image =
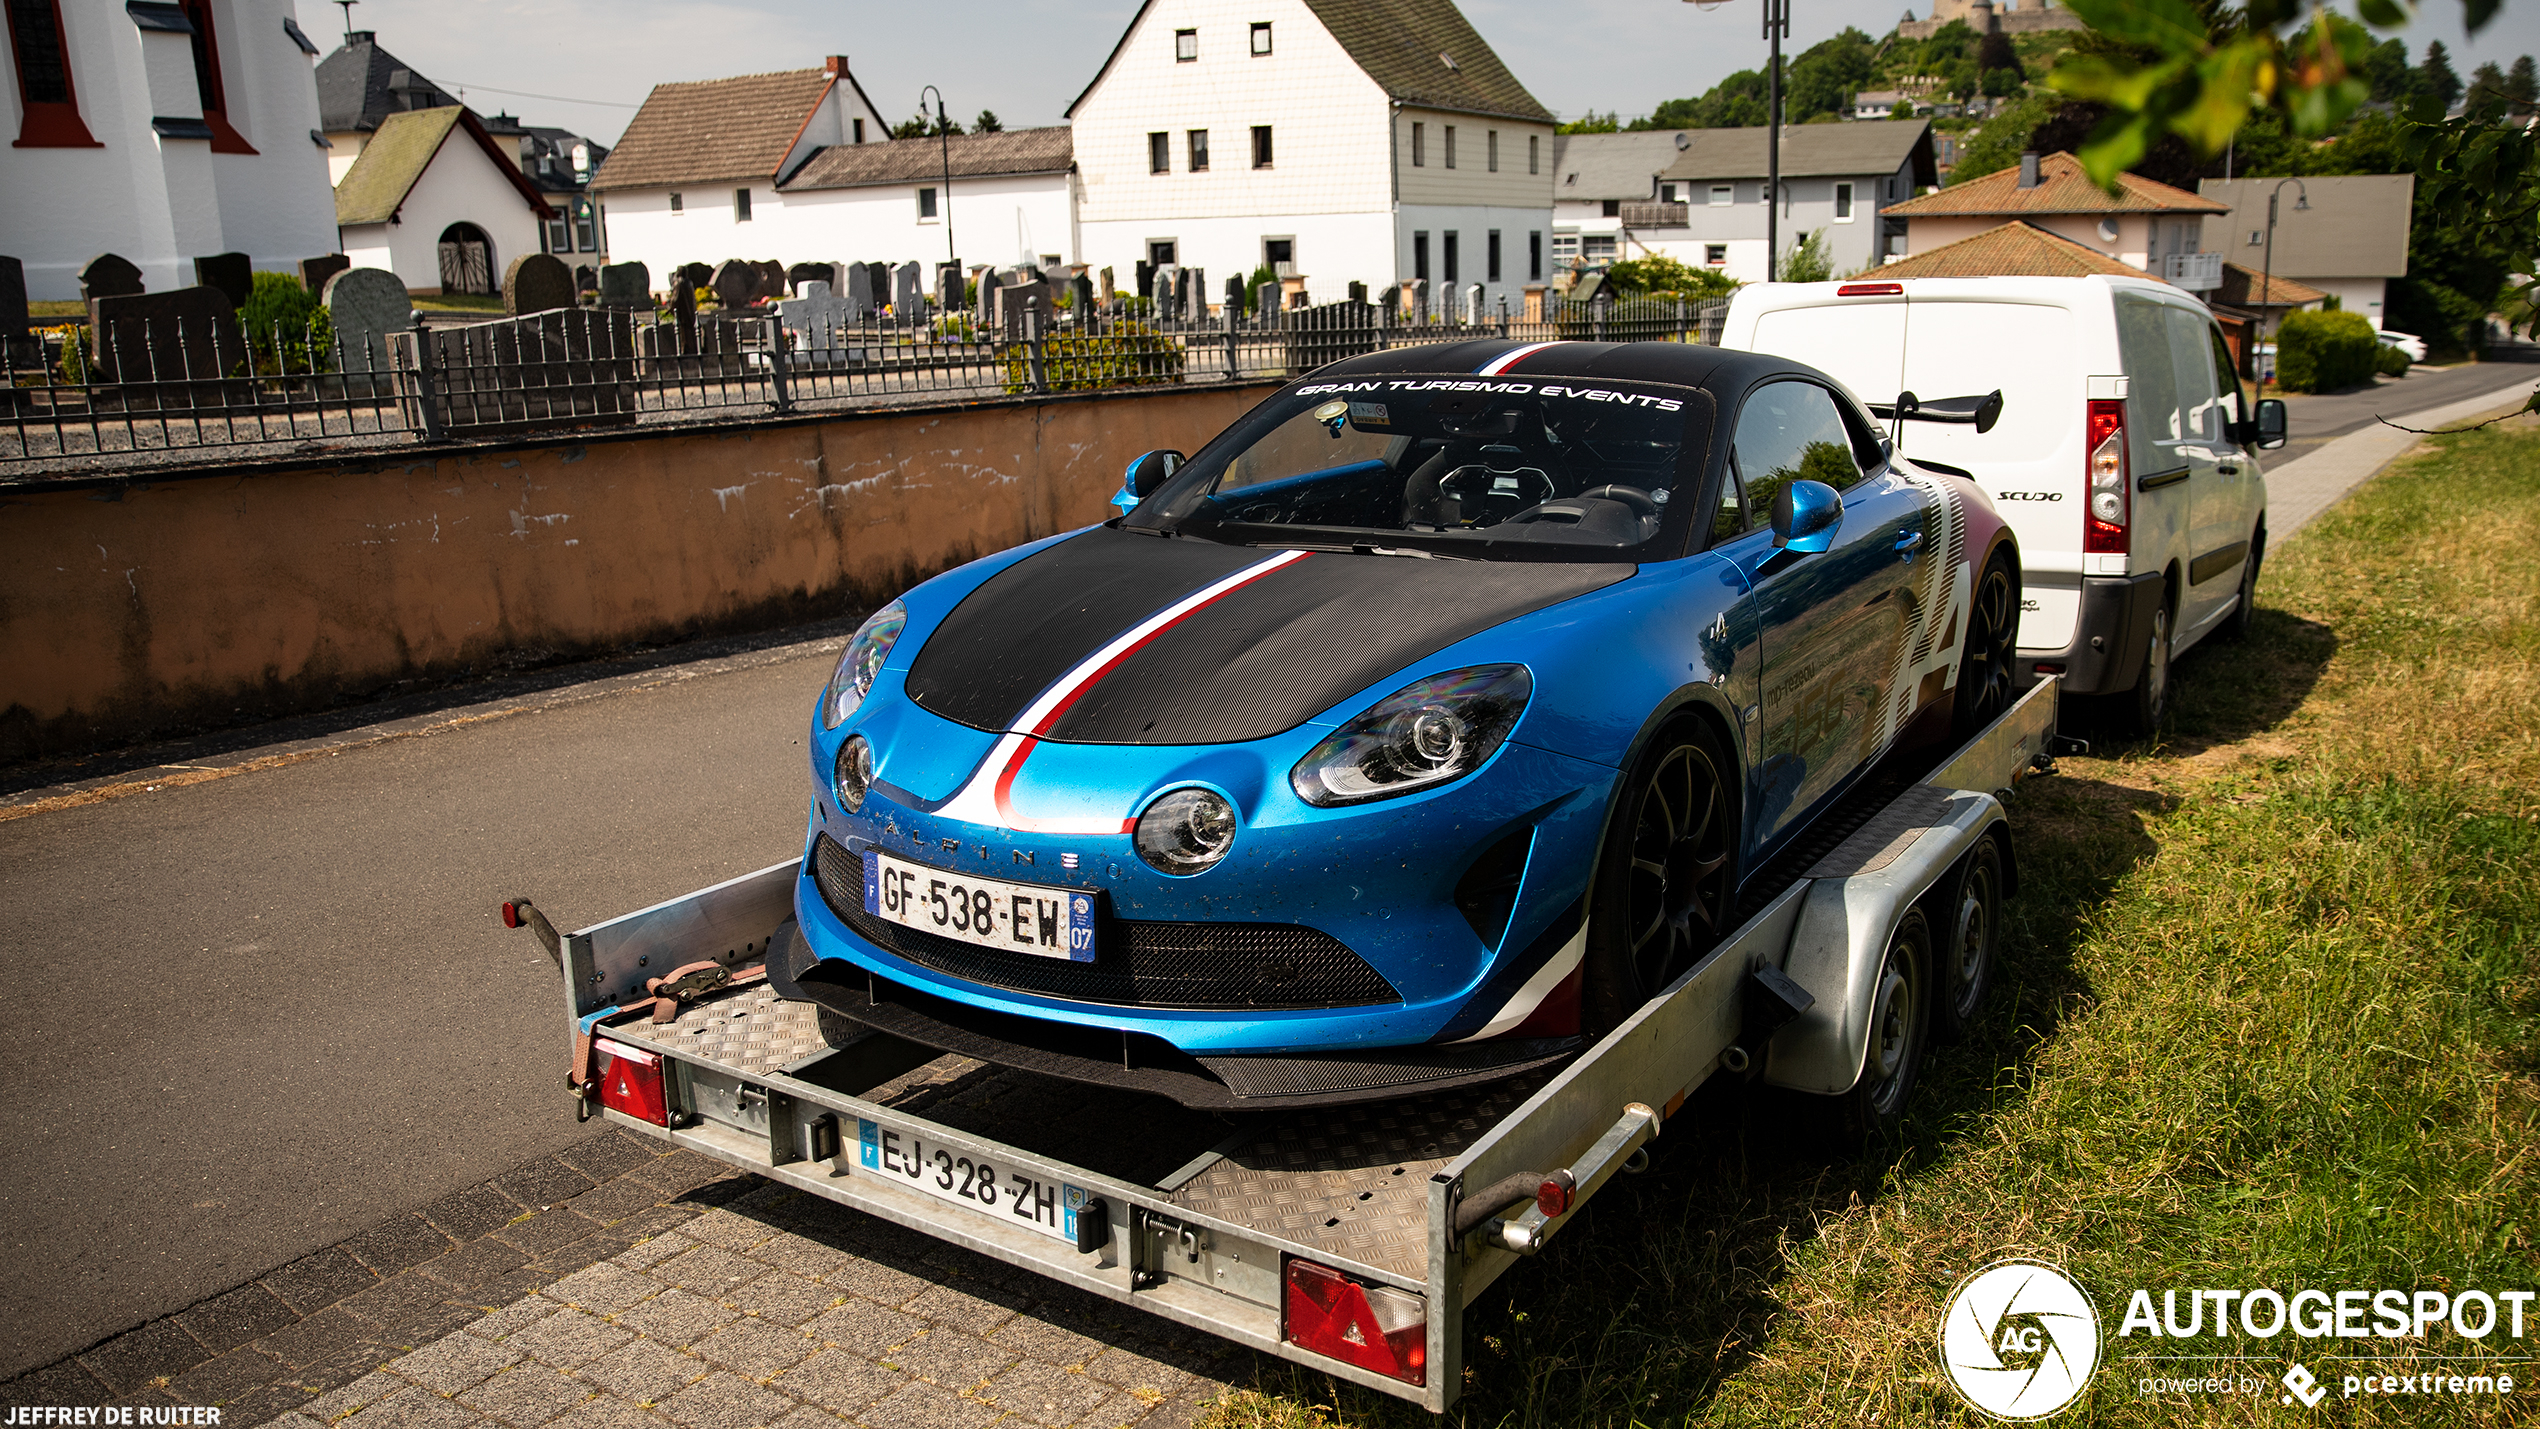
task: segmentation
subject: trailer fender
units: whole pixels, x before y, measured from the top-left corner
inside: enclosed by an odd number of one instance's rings
[[[1918,785],[1807,872],[1813,881],[1804,896],[1782,970],[1817,1000],[1773,1037],[1762,1080],[1795,1090],[1831,1096],[1855,1087],[1865,1066],[1874,987],[1889,941],[1905,912],[1948,875],[2004,815],[2000,803],[1989,793]]]

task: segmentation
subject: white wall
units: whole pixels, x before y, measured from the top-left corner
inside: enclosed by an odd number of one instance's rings
[[[399,222],[343,228],[343,251],[356,266],[385,268],[396,273],[412,292],[438,292],[441,285],[438,254],[439,235],[451,224],[468,221],[483,230],[491,242],[490,275],[498,290],[502,272],[515,257],[539,252],[539,221],[522,194],[462,127],[453,127],[399,209]]]
[[[324,154],[306,136],[318,121],[312,62],[282,31],[283,18],[297,15],[292,0],[215,0],[214,21],[230,121],[258,153],[213,155],[204,140],[161,139],[150,129],[152,116],[200,117],[187,36],[140,32],[121,6],[71,1],[60,6],[79,116],[101,148],[20,148],[0,142],[0,250],[21,258],[33,299],[76,299],[78,269],[102,251],[116,251],[140,266],[152,292],[192,284],[192,258],[230,251],[245,251],[257,268],[296,271],[297,260],[334,251],[332,193]],[[0,118],[13,142],[22,111],[4,27],[0,29],[0,88],[9,98]]]
[[[912,183],[854,188],[781,192],[766,183],[753,184],[752,221],[734,222],[731,183],[705,190],[683,189],[684,211],[670,213],[667,189],[614,189],[604,195],[611,262],[645,262],[657,289],[667,289],[673,269],[689,261],[716,264],[730,258],[807,262],[870,262],[935,264],[946,258],[943,223],[917,218],[917,189],[940,185]],[[964,264],[1014,264],[1024,252],[1080,261],[1072,230],[1068,175],[953,179],[950,210],[953,232]]]
[[[2298,280],[2312,287],[2337,297],[2343,310],[2363,314],[2378,328],[2388,328],[2385,303],[2388,279],[2379,277],[2363,278],[2328,278],[2307,276]]]
[[[1415,277],[1414,244],[1417,234],[1427,232],[1429,245],[1430,306],[1437,311],[1449,286],[1461,291],[1476,283],[1484,285],[1486,311],[1495,312],[1498,300],[1505,296],[1513,313],[1522,310],[1523,290],[1530,282],[1548,282],[1554,272],[1550,204],[1536,208],[1404,204],[1396,222],[1395,264],[1402,279]],[[1500,280],[1490,280],[1487,267],[1487,235],[1494,227],[1502,233],[1502,264]],[[1527,236],[1531,231],[1543,234],[1543,277],[1529,278]],[[1460,236],[1458,274],[1450,280],[1444,265],[1444,237],[1451,230]]]
[[[1081,177],[1081,261],[1113,267],[1124,291],[1150,237],[1176,237],[1180,262],[1208,270],[1214,297],[1224,276],[1256,267],[1264,236],[1294,234],[1315,298],[1339,297],[1352,279],[1379,286],[1392,279],[1389,225],[1394,183],[1384,141],[1390,102],[1299,0],[1156,0],[1125,39],[1107,74],[1073,111],[1074,150]],[[1264,124],[1273,127],[1273,167],[1251,168],[1251,127]],[[1210,131],[1210,166],[1204,173],[1189,171],[1187,138],[1192,128]],[[1147,135],[1155,130],[1170,134],[1171,171],[1150,174]],[[1187,64],[1175,60],[1175,31],[1198,30],[1199,58]],[[1250,24],[1272,24],[1272,54],[1249,54]]]

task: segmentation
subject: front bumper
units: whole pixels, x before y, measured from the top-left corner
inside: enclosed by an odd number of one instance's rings
[[[1510,741],[1475,775],[1429,793],[1342,809],[1316,809],[1295,798],[1285,774],[1327,730],[1313,725],[1249,746],[1039,746],[1013,791],[1018,808],[1104,810],[1115,821],[1174,786],[1212,787],[1235,804],[1243,825],[1225,861],[1193,878],[1162,875],[1137,858],[1129,834],[1043,834],[948,818],[920,806],[950,789],[942,779],[914,793],[892,776],[909,717],[932,718],[903,706],[896,738],[879,753],[875,788],[852,815],[819,780],[795,906],[806,940],[818,958],[844,960],[921,993],[991,1012],[1151,1036],[1191,1056],[1313,1052],[1426,1043],[1448,1028],[1503,967],[1581,901],[1616,770]],[[1096,893],[1102,910],[1096,960],[1088,965],[974,948],[879,922],[860,910],[862,856],[875,849],[949,872]],[[1515,839],[1523,872],[1499,937],[1487,942],[1457,904],[1457,886],[1479,857]],[[826,770],[853,723],[813,739],[814,769]],[[819,877],[824,848],[832,871],[825,894]]]

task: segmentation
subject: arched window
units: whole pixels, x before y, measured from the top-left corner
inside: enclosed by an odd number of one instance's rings
[[[22,110],[21,130],[13,147],[104,147],[88,132],[78,113],[69,55],[57,0],[6,0],[5,14]]]
[[[442,291],[446,294],[492,295],[495,291],[493,250],[490,240],[480,227],[463,222],[449,226],[440,236],[438,247]]]
[[[210,0],[178,0],[194,31],[191,42],[198,94],[206,125],[211,129],[211,152],[253,155],[258,152],[240,135],[227,116],[226,94]]]

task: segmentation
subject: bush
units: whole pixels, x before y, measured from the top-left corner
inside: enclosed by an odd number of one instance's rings
[[[259,377],[331,371],[334,363],[331,318],[316,294],[310,293],[299,279],[280,272],[254,272],[251,293],[236,315],[252,357],[253,373]]]
[[[1621,295],[1707,301],[1731,296],[1740,285],[1716,269],[1696,268],[1663,254],[1615,262],[1605,272],[1606,285]]]
[[[1783,257],[1778,275],[1781,282],[1810,283],[1830,280],[1833,275],[1831,259],[1824,228],[1802,234],[1799,242]]]
[[[2379,376],[2402,377],[2406,376],[2412,364],[2409,356],[2405,351],[2395,346],[2385,344],[2378,347],[2375,354],[2374,370]]]
[[[2320,392],[2368,383],[2375,369],[2375,350],[2379,345],[2372,324],[2360,314],[2298,311],[2287,314],[2278,330],[2277,379],[2284,390],[2291,392]]]
[[[1179,341],[1134,321],[1115,321],[1101,333],[1058,333],[1041,340],[1044,374],[1049,391],[1079,391],[1182,382],[1186,357]],[[1017,394],[1030,391],[1029,355],[1025,343],[1008,344],[1003,355],[1006,393]]]

